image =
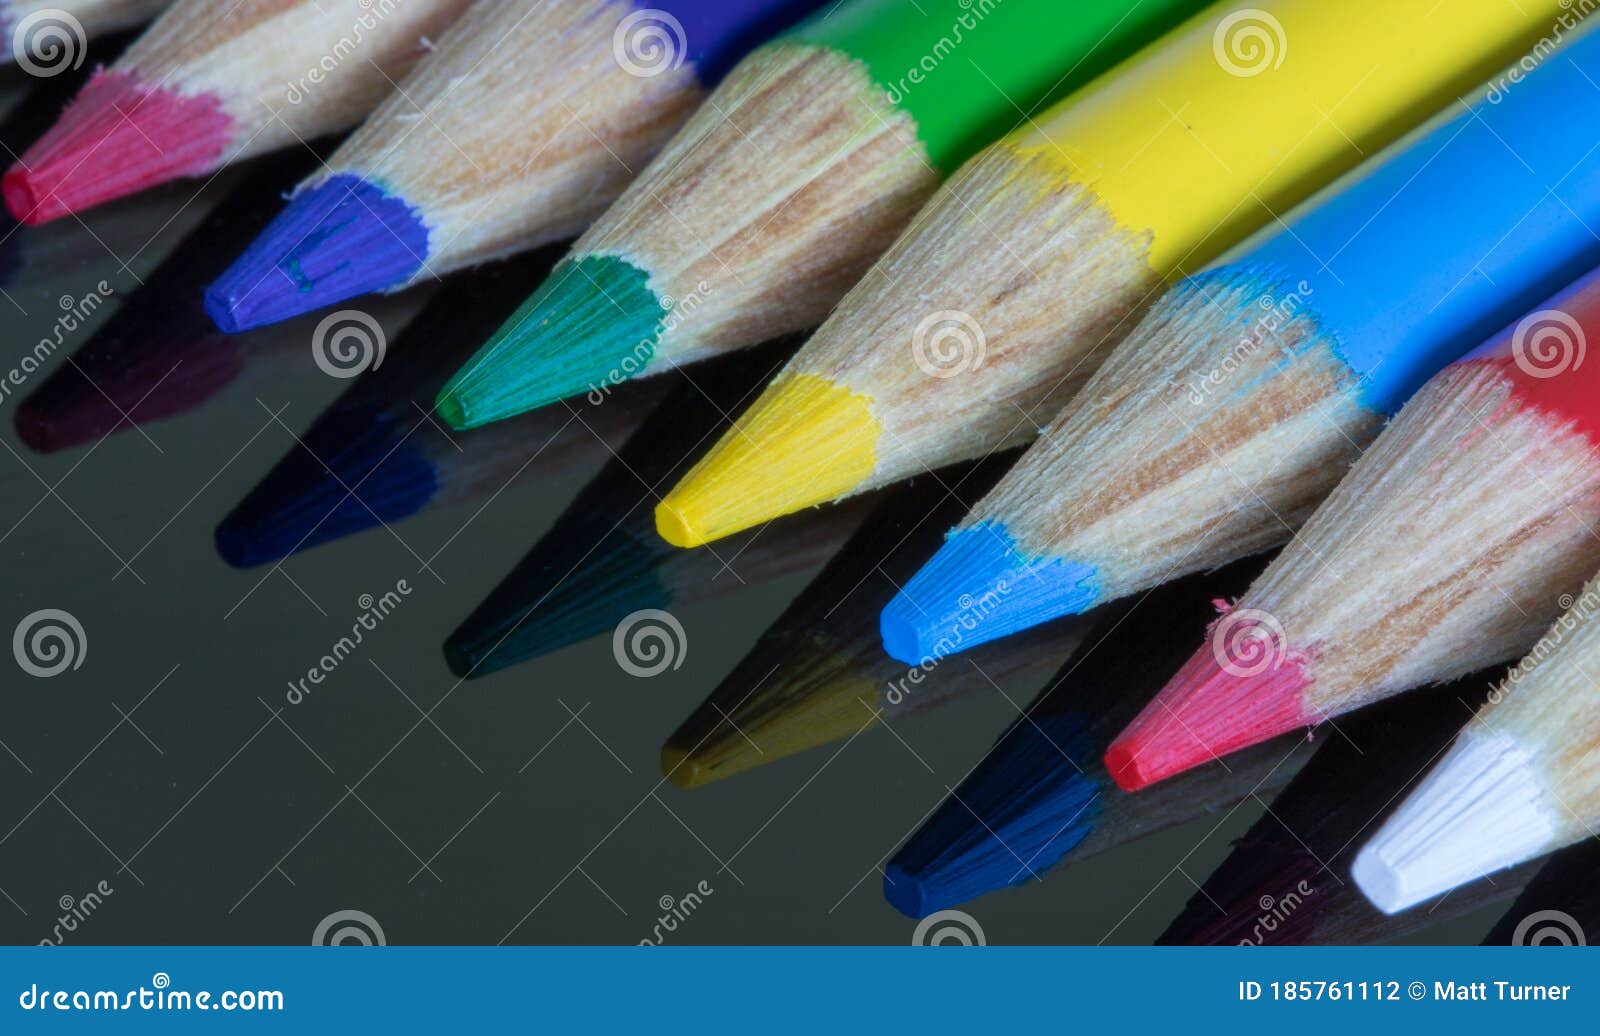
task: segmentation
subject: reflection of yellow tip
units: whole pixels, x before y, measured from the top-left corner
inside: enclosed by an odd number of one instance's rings
[[[832,678],[828,683],[782,703],[775,709],[763,701],[765,715],[747,715],[735,710],[731,724],[725,721],[696,744],[685,748],[675,737],[661,749],[661,772],[677,787],[695,789],[816,747],[845,740],[881,720],[882,714],[877,701],[881,687],[873,680],[859,676],[842,675]]]
[[[669,544],[693,548],[803,508],[847,496],[864,482],[874,469],[879,427],[871,412],[868,399],[832,381],[812,375],[786,375],[777,380],[665,498],[656,509],[657,531]]]
[[[662,774],[672,783],[680,788],[691,789],[700,787],[712,780],[708,768],[695,760],[688,751],[671,743],[662,746],[660,754],[660,765]]]

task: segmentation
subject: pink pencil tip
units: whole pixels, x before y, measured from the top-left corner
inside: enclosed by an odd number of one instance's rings
[[[1214,625],[1207,642],[1109,747],[1103,760],[1113,780],[1125,791],[1136,791],[1200,765],[1294,729],[1314,724],[1304,705],[1304,692],[1309,685],[1303,655],[1287,649],[1281,629],[1260,623],[1242,632],[1231,616],[1248,614],[1240,611],[1223,617]]]
[[[173,179],[206,173],[217,166],[233,136],[233,123],[214,96],[186,97],[172,90],[147,88],[132,73],[97,73],[52,128],[19,159],[0,183],[6,206],[17,220],[36,226]]]

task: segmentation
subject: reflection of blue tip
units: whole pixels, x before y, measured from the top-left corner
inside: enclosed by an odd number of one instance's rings
[[[923,917],[1043,875],[1094,830],[1107,780],[1095,762],[1097,753],[1084,734],[1084,717],[1069,714],[1019,720],[980,765],[906,843],[885,867],[884,895],[890,905],[911,917]]]
[[[905,664],[914,665],[974,647],[1061,616],[1080,613],[1095,604],[1099,597],[1092,567],[1058,558],[1025,559],[1003,524],[987,522],[952,534],[934,557],[901,590],[880,615],[880,629],[886,653]]]
[[[354,175],[340,174],[298,194],[261,235],[205,293],[205,309],[220,329],[232,334],[277,322],[361,295],[400,287],[412,279],[428,257],[428,231],[418,212],[405,201]]]
[[[352,411],[319,421],[307,435],[221,523],[215,533],[216,548],[226,562],[241,569],[278,561],[302,550],[410,516],[426,505],[438,490],[436,467],[411,435],[382,413]]]

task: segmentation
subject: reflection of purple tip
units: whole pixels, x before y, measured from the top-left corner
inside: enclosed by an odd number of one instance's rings
[[[205,308],[221,331],[237,333],[281,321],[365,294],[397,288],[411,280],[429,256],[428,231],[418,212],[405,201],[356,176],[341,173],[312,188],[301,191],[261,235],[206,292]]]

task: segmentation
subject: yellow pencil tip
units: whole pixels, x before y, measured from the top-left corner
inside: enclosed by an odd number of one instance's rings
[[[667,542],[680,547],[696,547],[793,512],[843,497],[861,488],[874,469],[880,428],[870,409],[870,399],[828,379],[812,375],[781,375],[656,508],[657,531]]]
[[[692,548],[704,545],[708,540],[692,527],[688,517],[672,503],[672,495],[657,506],[655,513],[656,528],[661,538],[671,545],[680,548]]]

